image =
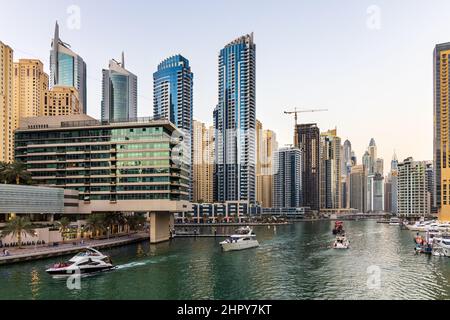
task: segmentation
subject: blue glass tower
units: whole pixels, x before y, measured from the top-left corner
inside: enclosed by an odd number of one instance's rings
[[[255,102],[256,84],[256,48],[253,38],[253,34],[243,36],[231,42],[220,51],[219,60],[219,101],[214,113],[214,124],[216,131],[214,187],[215,201],[248,201],[255,204],[256,198],[256,106]]]
[[[190,168],[192,168],[193,151],[192,147],[193,133],[193,81],[194,77],[188,60],[179,54],[166,59],[159,64],[157,72],[154,73],[154,106],[153,113],[154,117],[164,118],[169,120],[184,134],[184,140],[185,154],[189,156]],[[192,200],[192,170],[190,169],[190,197]]]
[[[137,76],[125,69],[125,62],[124,55],[122,52],[122,62],[120,63],[112,59],[109,64],[109,69],[103,69],[103,82],[101,112],[102,120],[113,122],[116,121],[127,121],[137,118]]]
[[[52,49],[50,55],[50,88],[57,86],[64,86],[73,87],[78,90],[79,98],[84,115],[87,111],[87,71],[86,64],[81,57],[71,50],[70,46],[62,41],[59,37],[59,26],[56,22],[54,37],[52,43]]]

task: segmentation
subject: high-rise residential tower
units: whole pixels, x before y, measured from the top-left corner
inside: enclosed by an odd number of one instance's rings
[[[214,191],[216,201],[229,201],[240,200],[256,203],[256,76],[256,47],[252,33],[241,37],[228,44],[219,52],[219,95],[218,104],[214,112],[214,126],[216,130],[216,160]]]
[[[52,47],[50,55],[50,86],[51,90],[55,86],[60,86],[75,87],[78,91],[80,103],[82,107],[82,113],[86,114],[87,110],[87,75],[86,64],[82,58],[72,50],[70,46],[62,41],[59,36],[59,26],[56,22],[54,37],[52,43]]]
[[[320,141],[321,152],[320,167],[320,201],[321,209],[337,209],[342,208],[342,195],[341,172],[341,157],[340,153],[341,149],[341,139],[337,135],[337,130],[335,129],[322,133],[321,132]]]
[[[18,125],[18,121],[17,112],[14,112],[13,93],[13,49],[0,41],[0,161],[5,162],[9,162],[13,160],[14,154],[14,130]]]
[[[58,86],[54,86],[52,90],[45,92],[44,99],[44,104],[43,109],[40,115],[43,116],[55,116],[76,115],[81,113],[81,106],[79,100],[78,92],[75,87]]]
[[[389,177],[391,184],[391,197],[390,212],[394,214],[398,214],[398,161],[397,156],[394,152],[393,160],[392,158],[391,165],[391,171],[389,175]]]
[[[367,169],[362,165],[356,165],[351,168],[350,177],[350,208],[356,209],[361,213],[365,211],[366,191]]]
[[[174,124],[183,134],[183,147],[186,149],[184,153],[190,155],[189,160],[192,169],[193,148],[192,147],[193,125],[193,83],[194,77],[188,59],[180,55],[176,55],[166,59],[159,64],[157,70],[153,75],[154,83],[154,104],[153,113],[154,117],[167,119]],[[192,191],[192,170],[191,173],[190,200],[193,196]]]
[[[302,153],[301,162],[302,160],[302,199],[303,203],[302,206],[310,208],[315,211],[320,211],[320,205],[319,195],[320,191],[320,130],[316,124],[298,124],[296,130],[298,137],[294,139],[296,143],[296,147],[300,149]]]
[[[301,184],[301,151],[297,148],[285,148],[275,152],[274,158],[274,189],[273,200],[274,204],[273,207],[278,208],[297,208],[301,206],[302,187]]]
[[[398,214],[402,216],[411,216],[420,217],[430,214],[429,202],[430,198],[428,190],[426,167],[426,162],[422,161],[415,161],[410,157],[398,165]]]
[[[45,95],[48,90],[49,82],[49,77],[44,71],[43,63],[39,60],[33,59],[20,59],[19,62],[14,62],[14,70],[13,79],[14,85],[14,108],[18,114],[19,118],[32,117],[43,115],[43,111],[45,102]]]
[[[109,69],[105,69],[101,72],[103,73],[102,88],[101,117],[103,121],[126,121],[137,118],[137,76],[125,69],[125,62],[124,53],[122,53],[122,58],[121,63],[113,59],[109,63]]]
[[[434,52],[434,145],[434,173],[435,177],[434,204],[438,209],[440,220],[450,221],[450,149],[450,136],[449,119],[448,114],[450,110],[450,83],[449,79],[450,73],[450,42],[436,45]]]
[[[263,208],[271,208],[273,205],[273,158],[274,154],[278,149],[278,144],[275,132],[271,130],[263,130],[263,126],[260,121],[257,121],[256,137],[257,153],[256,179],[257,201]]]
[[[213,196],[213,183],[214,161],[214,127],[208,127],[202,122],[194,120],[193,125],[193,152],[194,150],[193,159],[193,202],[203,203],[211,203],[214,201]]]

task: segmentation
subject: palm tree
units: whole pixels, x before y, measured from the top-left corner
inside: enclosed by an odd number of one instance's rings
[[[91,214],[87,220],[87,224],[85,226],[85,230],[90,231],[96,238],[101,232],[102,234],[105,230],[105,222],[106,216],[103,214]]]
[[[19,245],[19,249],[23,248],[22,247],[22,236],[30,235],[35,237],[35,231],[32,226],[32,224],[29,219],[30,218],[24,217],[15,217],[8,222],[1,233],[3,237],[8,236],[6,235],[11,235],[16,238]]]
[[[223,214],[219,214],[217,217],[217,221],[220,223],[222,223],[224,219],[224,218]]]
[[[71,223],[69,219],[67,217],[63,217],[60,221],[57,222],[58,228],[59,226],[59,231],[61,234],[63,240],[63,244],[65,241],[65,237],[67,234],[67,230]]]
[[[5,171],[8,166],[8,163],[2,161],[1,163],[0,161],[0,181],[1,183],[5,183],[6,185],[7,181],[5,175]]]
[[[130,230],[137,231],[141,229],[144,225],[146,221],[146,220],[145,216],[139,215],[135,215],[127,218],[127,223],[130,229]]]
[[[127,222],[127,220],[124,216],[123,213],[112,213],[105,216],[105,224],[106,228],[110,228],[110,229],[113,234],[114,227],[117,226],[117,234],[119,231],[120,226],[124,226]]]
[[[14,183],[18,185],[21,183],[21,182],[25,184],[31,184],[31,173],[27,171],[27,168],[25,163],[19,161],[15,161],[15,162],[9,164],[4,167],[3,166],[2,175],[2,180],[6,180],[4,181],[11,184]]]
[[[209,215],[205,213],[204,215],[203,213],[203,220],[204,224],[207,224],[209,220]]]
[[[193,217],[192,213],[188,213],[186,217],[189,223],[192,223],[193,221]]]

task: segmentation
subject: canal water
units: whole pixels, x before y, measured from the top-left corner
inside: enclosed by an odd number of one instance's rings
[[[165,244],[151,245],[147,242],[104,251],[111,256],[118,269],[110,272],[81,278],[81,290],[68,290],[65,280],[53,278],[45,273],[46,267],[58,262],[58,258],[8,266],[0,266],[0,299],[244,299],[450,299],[450,258],[434,257],[414,254],[413,233],[385,224],[378,224],[374,221],[362,221],[346,222],[347,235],[351,243],[351,249],[344,251],[330,249],[334,238],[331,233],[333,222],[306,222],[283,226],[254,228],[261,247],[245,251],[222,253],[219,245],[220,239],[206,238],[179,238]],[[218,229],[218,233],[234,231]]]

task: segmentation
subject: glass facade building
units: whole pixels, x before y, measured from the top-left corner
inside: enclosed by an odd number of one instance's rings
[[[214,199],[219,202],[230,201],[248,201],[252,204],[256,202],[256,75],[256,47],[252,34],[243,36],[231,42],[220,51],[219,58],[219,101],[214,113],[214,126],[216,131],[215,148]]]
[[[154,74],[154,104],[153,113],[154,117],[167,119],[174,124],[184,135],[184,141],[185,153],[189,155],[192,163],[193,153],[192,145],[193,135],[193,81],[194,77],[188,60],[180,55],[175,55],[161,62],[158,66],[158,70]],[[190,197],[192,200],[192,183],[190,189]],[[192,178],[192,171],[190,175]]]
[[[62,41],[59,37],[59,26],[56,24],[54,37],[52,43],[52,48],[50,54],[50,89],[56,86],[64,86],[75,87],[78,91],[80,104],[82,105],[82,112],[86,115],[87,107],[87,81],[86,77],[87,75],[86,64],[81,57],[71,50],[70,46]]]
[[[27,128],[22,128],[16,131],[16,159],[24,162],[31,173],[34,181],[41,185],[75,190],[79,192],[79,200],[86,202],[97,201],[106,201],[110,203],[132,200],[187,200],[190,168],[183,159],[182,149],[180,149],[175,127],[166,120],[141,119],[130,122],[101,122],[84,115],[84,118],[70,117],[47,117],[32,119]]]
[[[102,106],[101,115],[103,121],[120,121],[133,119],[137,118],[137,76],[125,69],[124,55],[122,55],[122,62],[120,63],[112,59],[109,64],[109,69],[104,69],[103,71]]]
[[[294,148],[285,148],[274,153],[274,188],[273,203],[275,208],[297,208],[301,206],[302,200],[301,157],[301,153],[300,149]]]

